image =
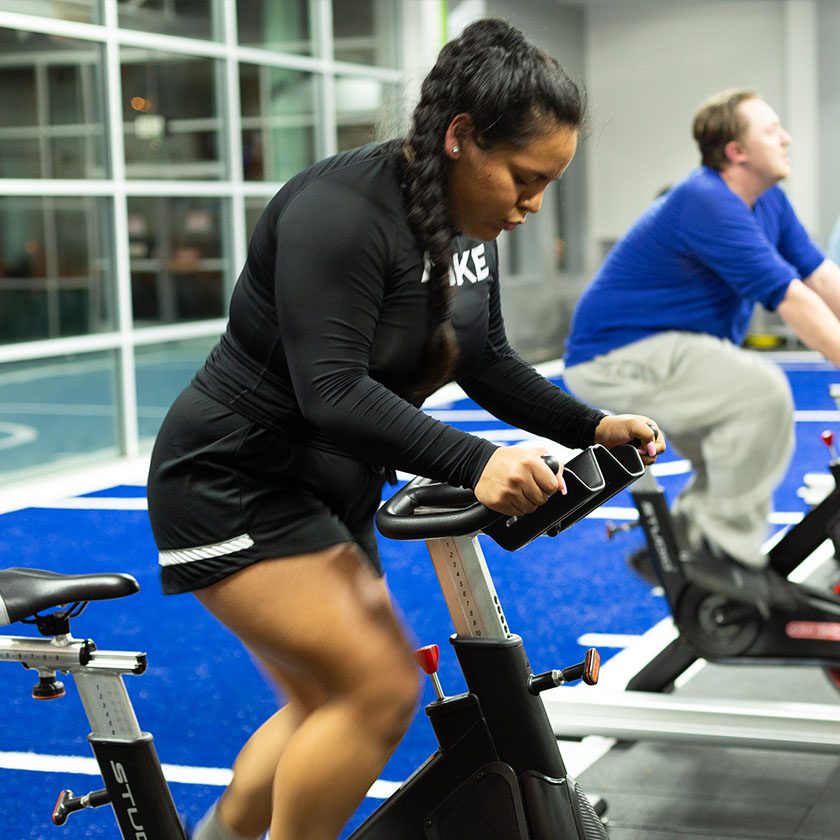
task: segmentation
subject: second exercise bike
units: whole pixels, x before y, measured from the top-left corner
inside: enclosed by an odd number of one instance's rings
[[[699,657],[715,662],[808,665],[822,666],[832,683],[840,690],[840,598],[834,585],[824,589],[787,579],[789,575],[827,539],[837,547],[840,530],[840,460],[833,456],[829,468],[835,482],[829,493],[768,551],[768,572],[746,570],[730,559],[717,557],[711,549],[690,551],[681,539],[662,488],[650,472],[630,490],[645,537],[649,557],[667,598],[679,636],[628,683],[629,690],[658,691],[665,689]],[[831,444],[833,439],[823,435],[824,442]]]

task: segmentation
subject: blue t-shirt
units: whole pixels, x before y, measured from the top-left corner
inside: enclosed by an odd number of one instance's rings
[[[573,366],[630,343],[664,331],[682,331],[710,334],[739,344],[744,341],[755,302],[773,311],[784,298],[791,279],[808,277],[825,258],[804,229],[783,191],[776,185],[763,194],[752,209],[729,188],[716,170],[704,166],[694,171],[651,206],[614,247],[576,305],[566,346],[565,365]]]

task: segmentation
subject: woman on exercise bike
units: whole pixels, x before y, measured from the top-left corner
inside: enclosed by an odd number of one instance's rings
[[[400,469],[473,489],[484,505],[510,516],[532,511],[565,485],[542,461],[540,448],[501,448],[432,419],[418,407],[442,383],[455,379],[476,402],[507,422],[575,448],[600,443],[611,448],[635,439],[649,463],[664,447],[644,416],[605,416],[570,397],[518,358],[506,341],[500,307],[496,238],[539,210],[544,191],[571,163],[584,115],[582,92],[557,63],[502,21],[482,19],[445,47],[426,79],[408,137],[337,154],[298,174],[274,196],[256,226],[244,268],[233,293],[227,331],[166,417],[156,442],[149,479],[149,507],[165,593],[191,592],[243,641],[288,701],[254,733],[235,761],[233,781],[193,835],[199,840],[256,838],[270,827],[272,840],[335,840],[409,726],[418,702],[419,680],[406,632],[396,614],[379,563],[373,523],[384,480]]]

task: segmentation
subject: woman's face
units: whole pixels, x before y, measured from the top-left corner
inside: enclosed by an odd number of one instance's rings
[[[573,158],[577,146],[578,132],[574,127],[556,124],[544,133],[534,137],[524,148],[505,145],[485,150],[476,144],[472,136],[472,123],[468,115],[460,115],[453,120],[447,135],[446,155],[452,160],[447,193],[450,214],[457,228],[469,237],[486,241],[496,239],[503,230],[512,230],[524,221],[527,213],[535,213],[540,209],[544,191],[551,182],[560,178]]]

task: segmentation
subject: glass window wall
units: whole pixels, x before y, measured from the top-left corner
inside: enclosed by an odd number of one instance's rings
[[[141,441],[152,443],[168,410],[180,392],[190,381],[202,364],[217,340],[216,335],[205,338],[149,345],[138,347],[135,354],[136,372],[136,385],[139,433]]]
[[[144,196],[128,198],[129,249],[131,266],[132,307],[135,325],[165,324],[223,317],[227,310],[228,285],[226,281],[232,274],[229,258],[230,249],[226,237],[229,230],[229,202],[224,199],[213,197]]]
[[[157,33],[163,33],[196,39],[217,40],[221,37],[221,22],[219,18],[221,6],[218,0],[144,0],[118,0],[118,13],[119,25],[125,28]],[[258,2],[253,5],[263,5]]]
[[[240,68],[240,88],[243,166],[243,175],[246,180],[284,181],[316,160],[316,88],[314,74],[282,68],[242,64]]]
[[[0,0],[0,11],[4,11],[34,15],[69,21],[96,24],[102,23],[101,14],[101,0],[55,0]]]
[[[279,52],[294,54],[312,55],[315,51],[312,30],[311,0],[283,0],[283,2],[245,2],[241,0],[237,4],[238,39],[241,44],[269,49]]]
[[[223,123],[220,106],[224,75],[221,61],[209,58],[179,55],[131,47],[121,49],[123,110],[126,177],[133,179],[184,179],[221,180],[226,177],[223,147]]]
[[[258,220],[263,211],[271,199],[271,196],[260,197],[252,196],[245,199],[245,220],[246,238],[249,242]]]
[[[343,75],[336,78],[336,104],[337,143],[339,150],[349,149],[375,140],[386,139],[397,136],[401,133],[399,121],[398,92],[397,87],[377,79],[358,76]]]
[[[334,43],[334,56],[337,61],[342,61],[386,67],[396,67],[396,52],[397,32],[395,16],[395,4],[390,0],[332,0],[332,8]]]
[[[397,69],[397,6],[411,0],[106,0],[0,0],[0,457],[0,475],[20,475],[102,456],[137,455],[148,449],[171,402],[196,371],[224,327],[230,293],[254,225],[278,185],[329,153],[398,133],[391,120],[402,75]]]
[[[117,356],[115,352],[99,352],[6,363],[0,367],[0,449],[3,474],[8,474],[68,466],[90,457],[114,457],[119,454],[116,375]]]
[[[54,197],[0,196],[0,344],[105,332],[115,329],[115,298],[111,235],[112,223],[110,199],[95,197]]]
[[[103,50],[99,44],[49,35],[0,28],[0,178],[100,178],[105,176],[106,127],[103,116],[104,91],[102,74]]]

